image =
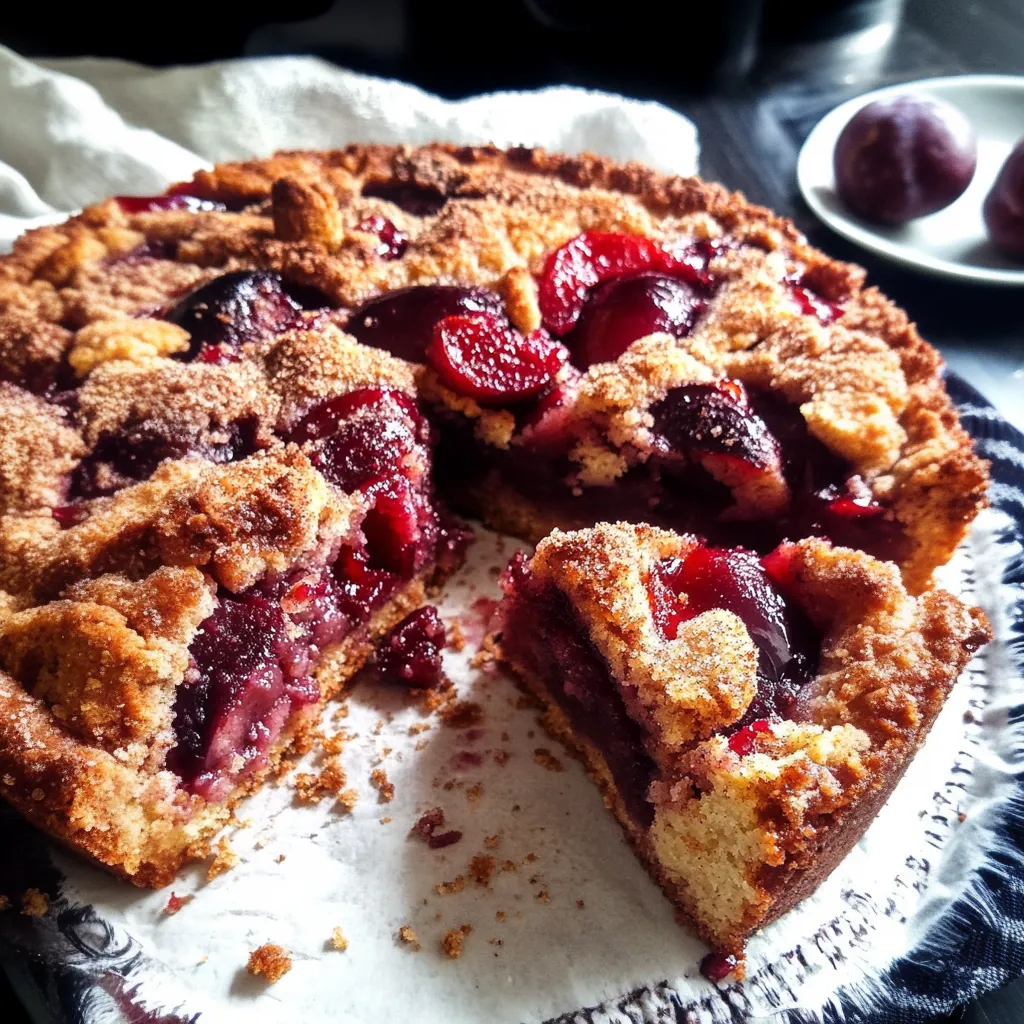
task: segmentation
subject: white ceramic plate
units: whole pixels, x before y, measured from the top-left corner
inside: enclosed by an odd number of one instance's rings
[[[798,183],[804,198],[814,213],[834,231],[869,250],[904,265],[958,280],[1024,287],[1024,264],[1001,255],[988,241],[982,217],[982,203],[1010,149],[1024,136],[1024,76],[970,75],[903,83],[857,97],[835,108],[816,125],[800,151],[797,168]],[[869,102],[903,93],[913,93],[945,100],[959,108],[973,125],[978,139],[978,161],[975,175],[968,189],[956,202],[936,213],[901,226],[882,226],[868,222],[847,210],[835,191],[832,155],[836,139],[852,116]]]

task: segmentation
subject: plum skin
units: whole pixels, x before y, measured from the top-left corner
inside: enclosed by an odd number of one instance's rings
[[[1020,139],[1002,166],[983,204],[983,215],[987,231],[993,244],[1003,252],[1013,258],[1024,259],[1024,139]]]
[[[900,224],[945,208],[963,194],[974,176],[977,160],[976,137],[967,119],[957,108],[940,100],[904,95],[891,100],[879,100],[866,105],[850,120],[839,135],[833,154],[836,187],[840,197],[850,208],[868,219],[887,224]]]

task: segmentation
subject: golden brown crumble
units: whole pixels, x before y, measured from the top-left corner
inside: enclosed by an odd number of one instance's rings
[[[349,944],[340,927],[336,925],[332,931],[331,940],[330,940],[332,948],[337,951],[343,952],[347,950]]]
[[[461,701],[444,710],[441,714],[442,721],[447,726],[454,729],[467,729],[480,724],[483,720],[483,709],[481,705],[472,701]]]
[[[459,875],[452,880],[439,883],[433,886],[435,893],[442,895],[457,893],[463,891],[466,885],[465,876]]]
[[[38,889],[30,888],[23,893],[21,901],[21,913],[26,916],[37,917],[45,916],[49,908],[49,897]]]
[[[390,782],[386,773],[383,768],[374,768],[370,774],[370,783],[378,792],[378,802],[383,803],[391,802],[394,796],[395,789],[393,784]]]
[[[346,775],[337,756],[329,756],[318,773],[300,773],[295,776],[294,783],[297,797],[302,801],[308,803],[318,803],[326,795],[337,796],[345,786]]]
[[[461,957],[466,937],[472,932],[472,925],[464,924],[456,928],[451,929],[445,932],[441,941],[442,950],[449,958],[456,959]]]
[[[216,854],[207,871],[207,880],[211,881],[236,867],[239,861],[239,856],[232,850],[229,840],[223,836],[217,843]]]
[[[279,945],[267,942],[250,953],[247,964],[247,971],[255,977],[260,977],[270,984],[276,983],[282,977],[289,972],[292,966],[292,961],[288,951]]]
[[[534,761],[539,765],[552,772],[561,772],[565,770],[563,763],[547,748],[542,747],[534,749]]]
[[[398,930],[397,936],[400,943],[417,953],[421,948],[417,934],[413,928],[409,925],[403,925]]]
[[[480,886],[485,887],[489,885],[497,866],[495,857],[483,854],[476,854],[469,862],[467,868],[471,878]]]
[[[447,622],[448,647],[455,652],[461,652],[466,647],[466,640],[460,623],[458,618],[453,618]]]

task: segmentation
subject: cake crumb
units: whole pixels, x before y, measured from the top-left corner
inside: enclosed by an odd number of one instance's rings
[[[477,885],[485,886],[489,884],[496,869],[496,859],[489,855],[477,854],[469,862],[467,870]]]
[[[502,836],[501,832],[485,837],[484,842],[485,849],[495,849],[499,846]]]
[[[284,854],[279,854],[275,861],[278,863],[282,863],[286,860],[286,855]]]
[[[470,701],[461,701],[444,710],[441,715],[443,721],[446,726],[457,729],[466,729],[479,724],[483,719],[483,708],[478,703]]]
[[[550,771],[555,772],[561,772],[565,770],[561,761],[547,748],[542,747],[534,749],[534,761],[541,766]]]
[[[502,865],[502,871],[507,872],[516,872],[520,870],[519,865],[511,860],[505,860]]]
[[[417,742],[415,746],[415,751],[421,751],[427,747],[427,741],[423,740]]]
[[[449,958],[456,959],[460,958],[462,954],[465,939],[472,930],[471,924],[464,924],[456,928],[451,929],[444,933],[441,943],[444,952]]]
[[[437,884],[433,887],[435,892],[440,895],[451,894],[460,892],[465,889],[466,881],[464,875],[458,875],[455,879]]]
[[[239,857],[232,849],[227,838],[223,837],[218,841],[216,854],[207,872],[207,881],[211,881],[234,868],[239,863]]]
[[[438,832],[445,826],[445,815],[443,809],[436,807],[424,812],[413,826],[410,833],[419,836],[432,849],[440,849],[454,844],[463,838],[463,833],[458,830],[450,830],[443,832]]]
[[[194,895],[177,896],[173,889],[163,910],[164,914],[170,916],[176,914],[186,905],[194,899]]]
[[[455,699],[455,690],[450,680],[445,679],[441,687],[423,690],[420,695],[420,709],[423,714],[430,714],[452,703]]]
[[[478,803],[482,796],[484,791],[483,785],[481,782],[477,782],[466,791],[467,800],[471,803]]]
[[[429,731],[431,727],[429,723],[425,722],[418,722],[409,726],[408,731],[408,736],[414,736],[424,732]]]
[[[466,638],[458,618],[453,618],[447,622],[448,648],[456,652],[462,652],[466,645]]]
[[[507,916],[505,911],[500,910],[496,912],[495,917],[498,922],[502,922],[506,921]]]
[[[358,795],[355,789],[350,788],[341,792],[338,796],[336,804],[343,813],[351,813],[358,800]]]
[[[29,888],[23,893],[21,903],[21,914],[32,917],[44,917],[49,908],[49,897],[37,888]]]
[[[285,949],[279,945],[272,943],[266,943],[249,954],[247,969],[251,975],[264,978],[267,982],[272,984],[276,982],[290,970],[292,965],[291,957]]]
[[[962,823],[967,820],[967,814],[964,812],[959,812],[957,816],[958,822]]]
[[[508,750],[500,749],[493,753],[493,759],[501,768],[511,759],[511,754]]]
[[[341,765],[340,759],[336,756],[330,756],[326,760],[322,769],[319,773],[300,773],[295,778],[295,787],[297,796],[302,802],[311,803],[318,803],[326,795],[337,795],[342,789],[347,781],[345,772]]]
[[[421,949],[417,934],[411,926],[407,925],[403,925],[398,930],[398,939],[401,944],[417,952]]]
[[[535,897],[539,902],[546,903],[550,902],[550,894],[546,888],[543,888],[535,894]]]
[[[497,661],[498,656],[495,642],[492,635],[487,635],[484,638],[477,652],[473,657],[470,662],[472,668],[480,670],[485,670],[492,669]]]
[[[378,803],[387,803],[392,801],[395,791],[394,786],[388,779],[386,772],[381,768],[375,768],[370,774],[370,783],[378,792]]]
[[[538,859],[536,853],[530,852],[525,856],[524,861],[527,863],[534,863]]]
[[[324,751],[329,754],[340,754],[345,744],[351,736],[344,730],[340,730],[329,736],[323,736],[321,740],[321,746]]]
[[[581,910],[585,909],[585,903],[581,898],[576,901],[576,907]]]
[[[334,713],[334,719],[342,720],[348,717],[350,710],[347,702],[341,704]]]
[[[331,941],[331,945],[334,950],[342,952],[346,951],[349,944],[340,927],[336,926],[332,929]]]
[[[389,814],[380,818],[379,821],[380,824],[383,825],[389,824],[392,820],[392,818]]]

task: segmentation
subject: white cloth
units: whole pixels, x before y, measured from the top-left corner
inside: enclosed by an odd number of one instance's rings
[[[457,102],[446,101],[412,86],[353,73],[312,58],[294,57],[220,62],[198,67],[154,69],[116,60],[80,59],[31,62],[0,46],[0,252],[25,228],[61,218],[74,209],[112,194],[152,194],[214,162],[264,156],[280,149],[339,147],[351,142],[430,142],[530,144],[573,154],[588,149],[616,159],[635,159],[672,173],[696,174],[698,149],[695,127],[688,119],[657,103],[633,101],[605,93],[562,87],[519,93],[496,93]]]

